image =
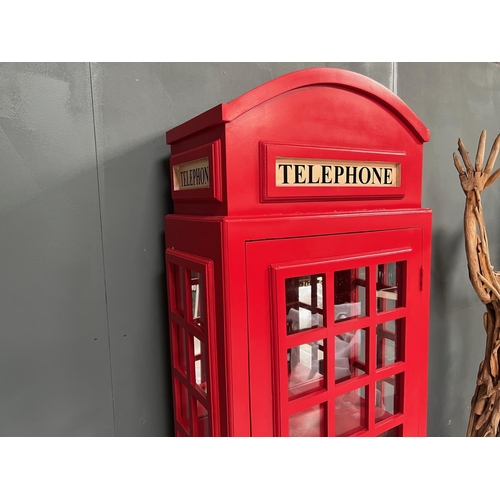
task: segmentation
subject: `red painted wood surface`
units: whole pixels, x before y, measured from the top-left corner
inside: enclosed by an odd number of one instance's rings
[[[172,376],[174,384],[174,397],[175,429],[177,433],[193,436],[220,436],[220,413],[217,407],[219,399],[217,365],[218,367],[216,339],[214,328],[214,302],[206,297],[212,297],[214,286],[212,261],[169,248],[166,252],[167,276],[168,289],[172,292],[169,295],[169,308],[172,360]],[[193,286],[199,293],[198,307],[193,306]]]
[[[184,324],[175,307],[178,283],[168,271],[170,321],[176,323],[171,330],[177,436],[207,434],[205,420],[210,420],[209,434],[228,436],[319,435],[426,435],[431,211],[421,208],[422,144],[429,139],[429,131],[397,96],[366,77],[341,70],[320,68],[295,72],[264,84],[228,104],[222,104],[166,133],[174,161],[195,161],[197,152],[221,151],[211,156],[211,188],[173,193],[175,213],[164,218],[168,266],[182,254],[184,267],[214,276],[206,293],[206,332],[212,332],[208,344],[210,406],[191,408],[190,421],[182,423],[183,383],[193,397],[188,381],[179,376],[175,326]],[[275,157],[286,157],[398,162],[402,165],[400,187],[327,187],[273,188]],[[290,333],[294,304],[325,321],[322,326]],[[363,289],[366,297],[366,315],[339,322],[332,321],[338,305],[361,302]],[[364,331],[365,361],[360,360],[361,344],[353,343],[347,358],[335,359],[348,338],[344,333]],[[298,277],[321,275],[310,280],[310,303],[302,306],[293,289]],[[393,297],[392,279],[398,279],[398,308],[380,312]],[[313,371],[300,357],[309,347],[321,369]],[[341,367],[348,375],[335,380]],[[366,267],[366,276],[354,270]],[[286,283],[292,284],[292,291],[286,292]],[[319,305],[318,288],[323,294]],[[396,268],[387,264],[401,262]]]
[[[345,426],[352,406],[335,404],[343,394],[350,400],[356,389],[366,387],[368,392],[363,425],[357,435],[377,435],[379,428],[375,421],[383,406],[374,404],[376,382],[399,373],[405,380],[400,392],[408,394],[394,418],[399,423],[404,422],[404,435],[419,435],[420,413],[418,402],[427,395],[420,393],[420,381],[427,367],[425,361],[426,352],[422,352],[420,335],[425,326],[421,324],[422,294],[419,288],[420,269],[422,265],[422,228],[393,231],[342,234],[333,236],[249,242],[246,246],[248,277],[248,300],[249,332],[256,332],[250,338],[250,378],[258,377],[258,383],[252,385],[251,398],[252,428],[255,435],[289,435],[289,420],[298,413],[319,404],[324,405],[328,416],[326,435],[339,435],[337,426]],[[323,297],[325,325],[321,328],[314,328],[290,335],[286,330],[285,279],[297,276],[308,276],[322,273],[326,279]],[[324,385],[299,398],[291,398],[288,390],[289,380],[286,364],[287,349],[316,341],[324,338],[326,345],[326,373]],[[366,316],[346,321],[334,323],[334,272],[367,266],[368,272],[367,283]],[[363,367],[365,374],[340,381],[335,380],[335,362],[334,341],[340,334],[361,329],[368,329],[366,361]],[[401,261],[407,263],[400,291],[401,306],[389,311],[377,312],[376,299],[376,267],[381,264]],[[405,348],[400,360],[385,367],[377,368],[377,325],[404,317],[406,326],[399,339]],[[292,243],[294,247],[295,263],[283,263],[283,255]],[[274,420],[259,417],[273,412]],[[271,290],[269,291],[269,268],[271,268]]]
[[[261,174],[263,160],[261,143],[273,145],[277,150],[291,146],[321,150],[329,149],[342,150],[370,162],[377,154],[402,155],[403,180],[407,187],[398,199],[384,197],[384,188],[369,191],[370,198],[356,198],[355,209],[414,208],[421,206],[422,143],[428,139],[430,133],[405,103],[383,86],[363,76],[348,71],[326,68],[314,68],[285,75],[255,89],[227,104],[222,104],[168,132],[167,141],[171,146],[173,156],[220,141],[221,152],[220,161],[214,166],[221,181],[221,202],[208,205],[197,200],[193,190],[193,201],[179,200],[175,204],[175,213],[206,215],[256,215],[306,213],[353,210],[353,199],[338,200],[333,207],[329,198],[319,201],[298,201],[284,200],[280,203],[261,203],[266,191],[266,177]]]

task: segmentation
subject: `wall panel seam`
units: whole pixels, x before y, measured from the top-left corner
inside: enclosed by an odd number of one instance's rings
[[[106,267],[104,242],[102,209],[100,183],[97,137],[95,113],[95,106],[93,85],[92,64],[90,61],[89,64],[90,86],[91,100],[92,116],[94,139],[95,156],[97,183],[98,206],[100,229],[102,255],[103,273],[106,319],[106,326],[108,341],[108,349],[110,376],[112,410],[113,422],[113,434],[116,438],[116,424],[115,411],[114,392],[112,366],[111,353],[111,345],[109,323],[109,316],[107,294]]]
[[[392,80],[393,92],[394,94],[398,95],[398,73],[397,75],[398,69],[398,63],[396,62],[392,62],[392,72],[393,82]]]

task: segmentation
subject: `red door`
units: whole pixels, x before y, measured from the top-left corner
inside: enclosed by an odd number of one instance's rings
[[[421,318],[422,296],[421,290],[422,228],[247,242],[247,258],[251,415],[252,436],[417,436],[425,432],[425,387],[421,380],[425,380],[427,326]]]

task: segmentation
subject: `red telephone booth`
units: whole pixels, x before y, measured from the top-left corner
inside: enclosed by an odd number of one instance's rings
[[[429,131],[405,103],[383,86],[363,76],[338,69],[315,68],[291,73],[266,83],[226,104],[221,104],[167,132],[167,141],[171,146],[171,180],[175,214],[165,217],[166,252],[176,436],[422,436],[426,434],[427,376],[431,230],[431,210],[421,208],[423,142],[429,141]]]

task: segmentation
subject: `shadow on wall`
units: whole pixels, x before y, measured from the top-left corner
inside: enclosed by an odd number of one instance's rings
[[[173,204],[170,193],[169,149],[165,142],[165,135],[161,134],[152,140],[101,163],[99,167],[105,258],[106,282],[114,389],[116,434],[132,436],[150,435],[161,436],[173,436],[173,413],[166,284],[164,216],[173,212]]]
[[[169,155],[162,161],[166,179],[167,179],[166,202],[166,210],[165,215],[174,213],[174,203],[172,198],[171,189],[170,166],[170,161],[171,155]]]
[[[168,422],[167,436],[175,436],[174,423],[174,410],[172,390],[171,361],[170,338],[170,327],[167,302],[166,273],[165,261],[163,259],[163,267],[164,271],[161,277],[161,284],[163,291],[163,295],[162,300],[163,308],[164,326],[163,330],[167,336],[165,350],[166,375],[164,380],[166,381],[167,385],[166,393]],[[165,198],[166,202],[166,208],[165,215],[174,213],[174,205],[171,193],[170,162],[170,154],[162,162],[163,168],[167,182],[166,194]],[[162,250],[165,252],[165,236],[163,230],[161,240]]]
[[[164,326],[163,330],[167,336],[165,350],[166,375],[164,379],[167,383],[166,396],[167,403],[166,408],[168,419],[167,436],[175,436],[174,421],[174,409],[172,389],[171,362],[170,337],[170,325],[168,312],[166,280],[166,269],[165,262],[163,259],[163,267],[164,271],[161,277],[161,285],[163,292],[162,302],[163,308]],[[165,196],[166,208],[165,215],[174,213],[174,204],[171,193],[170,160],[171,156],[170,154],[162,160],[162,166],[167,183]],[[161,244],[163,251],[163,255],[165,255],[165,236],[163,231],[161,237]]]

